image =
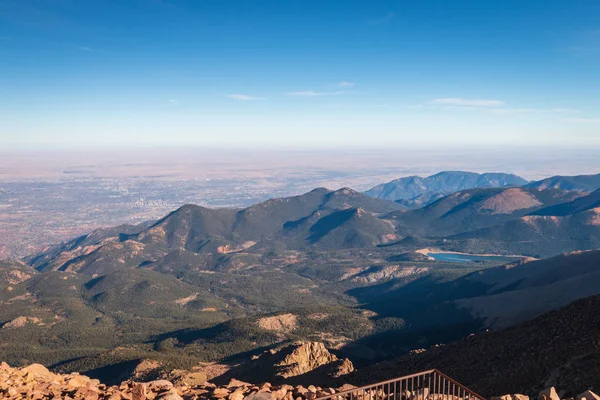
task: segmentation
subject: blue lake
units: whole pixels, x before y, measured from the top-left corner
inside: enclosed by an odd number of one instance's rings
[[[505,263],[516,261],[521,259],[521,257],[513,257],[498,255],[484,255],[466,254],[444,253],[428,253],[427,255],[437,261],[454,262],[460,263],[471,262],[481,262],[485,261],[500,262]]]

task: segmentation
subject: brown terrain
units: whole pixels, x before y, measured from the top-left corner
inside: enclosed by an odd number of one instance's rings
[[[600,296],[596,295],[575,302],[569,305],[513,327],[498,331],[475,334],[456,343],[444,346],[434,346],[426,350],[414,351],[403,357],[366,368],[344,377],[346,381],[361,385],[434,368],[442,371],[484,396],[490,396],[502,393],[519,393],[532,394],[549,386],[555,386],[565,390],[565,397],[572,397],[591,388],[600,388]]]

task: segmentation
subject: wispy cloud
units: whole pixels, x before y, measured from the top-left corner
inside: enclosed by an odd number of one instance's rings
[[[168,102],[172,104],[177,104],[179,103],[178,99],[169,99]]]
[[[342,81],[337,86],[341,88],[355,87],[355,83],[354,82]]]
[[[86,51],[84,52],[92,51],[92,48],[88,46],[76,46],[77,49],[81,51]]]
[[[339,95],[349,93],[345,91],[320,92],[319,92],[311,90],[307,90],[305,91],[293,92],[287,93],[287,95],[292,96],[308,97],[327,96]]]
[[[263,97],[259,97],[243,94],[228,94],[227,97],[237,100],[242,101],[246,101],[259,100],[266,99]]]
[[[492,113],[497,114],[503,115],[508,114],[522,114],[527,113],[544,112],[545,110],[536,109],[524,108],[495,108],[491,110]]]
[[[508,114],[531,113],[542,113],[559,114],[578,113],[582,111],[576,109],[560,108],[541,109],[525,108],[493,108],[489,111],[496,114]]]
[[[505,107],[504,101],[489,99],[477,99],[452,97],[450,98],[437,98],[430,100],[428,108],[440,108],[446,110],[473,111],[486,111],[492,114],[501,115],[528,114],[561,114],[578,113],[582,111],[576,109],[556,107],[552,108],[513,108]],[[415,106],[409,106],[409,108],[419,108],[423,105],[417,105]]]
[[[577,109],[563,108],[553,108],[549,111],[556,113],[579,113],[582,111]]]
[[[564,121],[568,122],[586,124],[600,124],[600,118],[569,118],[564,120]]]
[[[383,26],[388,25],[393,21],[395,17],[395,13],[393,12],[388,12],[387,14],[382,17],[376,18],[369,21],[367,23],[368,26]]]
[[[373,104],[375,105],[368,106],[368,108],[373,109],[386,109],[393,108],[388,104]]]
[[[433,104],[440,105],[462,107],[499,107],[504,105],[505,103],[497,100],[481,99],[452,98],[438,98],[431,101]]]

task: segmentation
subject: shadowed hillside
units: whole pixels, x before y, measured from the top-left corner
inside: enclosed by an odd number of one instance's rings
[[[445,346],[431,348],[424,352],[404,356],[392,361],[361,369],[355,374],[348,376],[347,381],[357,385],[370,383],[433,368],[443,371],[484,396],[489,396],[500,393],[522,393],[534,395],[540,390],[549,386],[555,386],[568,391],[564,397],[574,396],[590,388],[600,387],[600,312],[600,296],[593,296],[573,303],[565,307],[505,330],[476,334],[456,343]]]

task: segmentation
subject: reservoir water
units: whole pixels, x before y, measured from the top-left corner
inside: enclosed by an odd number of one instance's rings
[[[481,262],[485,261],[500,262],[505,262],[507,263],[519,260],[522,258],[520,257],[514,257],[498,255],[485,255],[467,254],[445,253],[428,253],[427,255],[433,258],[437,261],[454,262],[458,262],[462,263],[469,262]]]

